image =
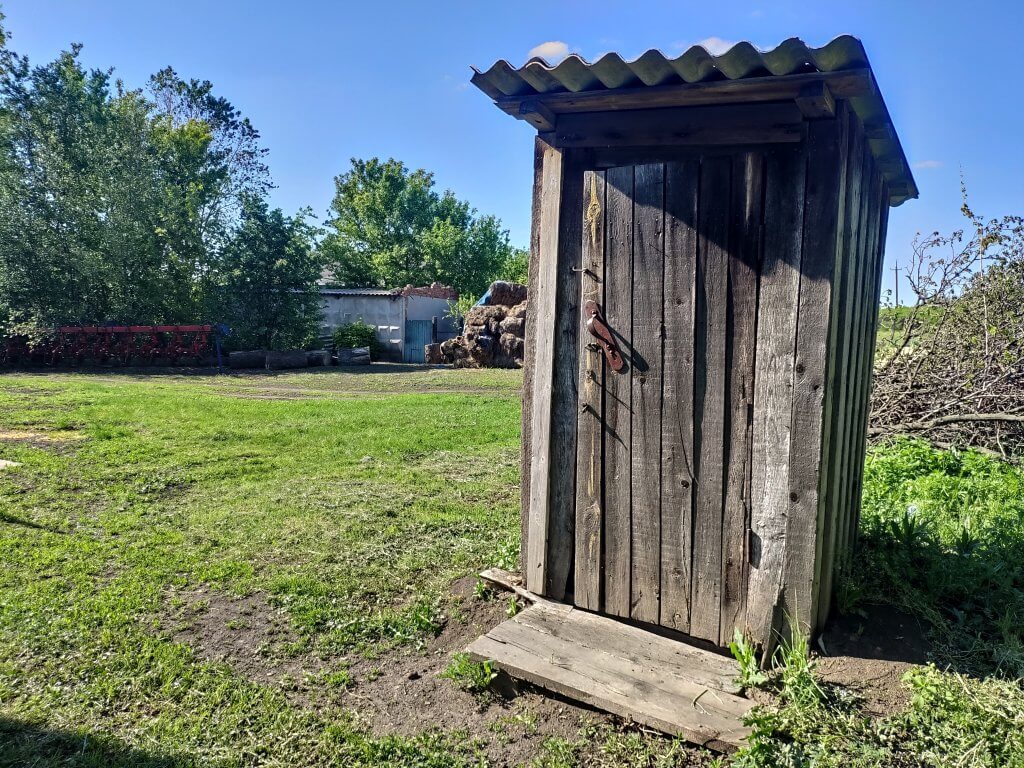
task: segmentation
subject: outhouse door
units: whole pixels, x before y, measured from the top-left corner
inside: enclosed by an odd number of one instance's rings
[[[580,607],[672,629],[715,643],[727,643],[736,627],[743,628],[747,572],[751,440],[759,262],[762,251],[767,159],[765,152],[718,152],[659,163],[621,166],[585,173],[577,435],[574,601]]]

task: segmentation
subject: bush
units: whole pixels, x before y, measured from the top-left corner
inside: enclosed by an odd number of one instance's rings
[[[1024,566],[1019,555],[1024,549],[1024,470],[973,451],[938,451],[923,441],[901,439],[870,449],[866,462],[861,530],[863,548],[856,577],[866,598],[896,603],[926,620],[932,627],[932,639],[939,659],[980,675],[995,673],[1012,677],[1024,676]]]
[[[368,347],[372,358],[376,358],[383,347],[377,338],[375,327],[361,321],[357,321],[339,327],[333,333],[333,343],[336,348],[353,348]]]

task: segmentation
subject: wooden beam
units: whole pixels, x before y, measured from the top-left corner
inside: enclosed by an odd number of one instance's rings
[[[534,99],[535,100],[524,100],[519,104],[517,117],[525,120],[535,127],[539,131],[551,131],[555,129],[557,117],[549,108],[542,103]]]
[[[589,346],[593,340],[584,324],[588,318],[578,317],[581,361],[578,388],[579,408],[577,438],[575,551],[574,556],[574,601],[577,606],[596,611],[601,609],[602,553],[603,547],[603,513],[602,472],[604,455],[603,446],[603,393],[605,373],[604,355],[596,345]],[[584,201],[586,212],[583,239],[581,286],[581,307],[588,299],[604,306],[605,184],[605,173],[596,171],[585,174]]]
[[[526,330],[524,348],[523,388],[522,393],[520,478],[521,528],[520,568],[524,568],[528,550],[531,488],[532,442],[532,408],[534,384],[533,377],[537,321],[536,316],[537,307],[535,302],[527,302]],[[534,139],[534,178],[532,192],[532,209],[528,279],[529,285],[536,285],[539,278],[540,232],[540,217],[544,154],[547,146],[538,138]]]
[[[747,605],[747,633],[767,650],[772,645],[787,542],[785,510],[788,504],[789,482],[790,426],[793,397],[793,370],[800,278],[807,159],[802,147],[787,148],[783,152],[768,153],[766,164],[765,226],[758,306],[751,468],[751,508]]]
[[[831,436],[828,427],[826,395],[830,351],[828,345],[830,327],[832,323],[835,272],[843,238],[848,124],[843,120],[811,122],[807,150],[808,160],[803,242],[794,369],[790,452],[789,497],[781,606],[784,620],[784,638],[792,628],[808,635],[816,625],[818,576],[817,570],[825,508],[822,492],[823,458],[827,456]]]
[[[797,106],[804,117],[811,119],[834,118],[836,111],[835,100],[826,84],[820,81],[815,81],[804,86],[795,100]]]
[[[530,302],[537,304],[533,329],[534,341],[533,392],[530,417],[531,427],[530,493],[527,550],[522,560],[527,589],[543,594],[546,588],[548,527],[550,511],[550,483],[552,411],[552,397],[554,373],[554,331],[559,240],[559,225],[564,169],[564,154],[556,148],[545,145],[543,149],[539,209],[539,238],[537,280]]]
[[[860,69],[825,74],[815,73],[801,75],[777,76],[687,84],[567,93],[539,94],[528,97],[509,97],[496,100],[496,105],[504,111],[524,121],[531,112],[521,113],[521,105],[526,102],[533,106],[542,105],[557,115],[572,113],[669,107],[686,107],[735,103],[793,101],[799,96],[802,88],[809,83],[820,82],[826,84],[833,97],[841,99],[867,95],[875,89],[869,69]]]
[[[558,233],[554,320],[550,326],[541,325],[540,331],[554,337],[553,360],[557,361],[551,381],[551,430],[550,435],[548,540],[545,596],[555,600],[566,600],[573,573],[575,526],[575,502],[576,448],[579,405],[577,380],[579,366],[581,275],[583,232],[583,192],[584,168],[589,164],[588,151],[569,150],[563,153],[561,198],[551,203],[558,205],[557,221]]]
[[[793,103],[711,106],[671,109],[644,109],[627,111],[566,114],[559,116],[555,130],[541,136],[553,146],[562,148],[575,147],[679,146],[684,145],[711,146],[800,142],[804,136],[804,126],[800,109]]]

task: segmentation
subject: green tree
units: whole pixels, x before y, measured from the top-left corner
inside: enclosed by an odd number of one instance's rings
[[[222,318],[233,328],[232,345],[245,348],[282,349],[307,344],[315,335],[320,315],[317,284],[323,264],[312,246],[316,231],[308,224],[304,212],[293,218],[285,216],[280,209],[269,210],[264,198],[252,196],[243,199],[240,220],[223,251],[219,265],[219,282],[215,289],[216,302]]]
[[[159,161],[148,138],[148,106],[139,93],[111,87],[109,72],[82,69],[77,45],[46,66],[30,68],[26,59],[8,51],[0,81],[0,253],[0,313],[35,323],[88,322],[127,318],[127,311],[151,320],[166,313],[168,275],[160,270],[154,215],[160,194],[151,181],[158,177]]]
[[[335,179],[336,191],[328,223],[329,233],[321,245],[321,251],[337,282],[343,285],[390,287],[439,281],[453,286],[462,294],[480,296],[493,280],[499,277],[514,255],[507,232],[495,216],[478,216],[468,202],[458,200],[450,190],[440,195],[434,188],[433,174],[421,169],[410,171],[400,160],[372,158],[368,160],[352,159],[352,168]]]
[[[228,101],[215,95],[209,81],[184,80],[168,67],[150,78],[149,91],[128,90],[107,71],[84,69],[76,45],[44,66],[34,66],[7,46],[8,38],[0,22],[0,320],[46,327],[67,323],[192,321],[216,317],[211,297],[218,280],[218,257],[239,217],[243,198],[264,195],[271,185],[257,131]]]

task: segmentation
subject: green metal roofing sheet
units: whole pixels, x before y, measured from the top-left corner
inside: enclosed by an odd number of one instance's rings
[[[504,60],[497,61],[486,71],[474,70],[472,83],[496,101],[560,93],[571,93],[701,83],[719,80],[737,80],[760,77],[799,75],[871,69],[862,41],[845,34],[818,48],[811,48],[798,38],[789,38],[770,51],[761,51],[748,42],[738,43],[720,55],[713,55],[699,45],[690,48],[676,58],[670,58],[656,50],[650,50],[633,61],[627,61],[615,53],[608,53],[592,63],[575,54],[570,55],[553,67],[540,57],[531,59],[517,69]],[[873,154],[888,167],[883,172],[890,184],[903,186],[903,192],[894,192],[891,202],[897,205],[907,199],[918,197],[918,189],[894,129],[870,141]],[[876,88],[870,94],[850,99],[851,105],[865,126],[892,126],[892,121],[881,95]]]

